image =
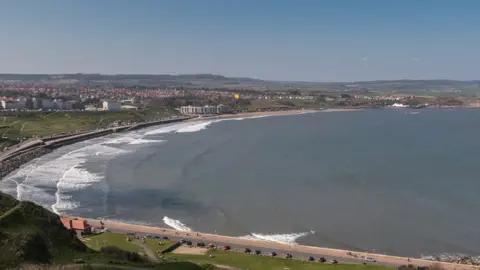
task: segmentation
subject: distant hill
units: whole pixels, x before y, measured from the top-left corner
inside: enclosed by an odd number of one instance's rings
[[[78,73],[76,74],[0,74],[0,84],[36,84],[73,85],[82,85],[92,87],[101,87],[105,86],[120,87],[157,88],[218,88],[279,91],[292,89],[310,91],[378,91],[421,92],[464,89],[474,93],[480,92],[480,81],[434,80],[389,80],[346,82],[323,82],[271,81],[241,77],[227,77],[219,75],[209,74],[186,74],[174,75],[162,74],[158,75],[138,74],[118,74],[114,75],[96,74],[86,74]]]

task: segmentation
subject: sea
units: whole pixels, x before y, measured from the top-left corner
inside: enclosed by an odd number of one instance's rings
[[[22,200],[32,201],[60,214],[195,231],[284,243],[309,245],[408,256],[451,254],[480,255],[480,109],[367,109],[358,111],[326,111],[296,115],[190,121],[155,127],[93,139],[64,147],[30,162],[0,181],[0,189]]]

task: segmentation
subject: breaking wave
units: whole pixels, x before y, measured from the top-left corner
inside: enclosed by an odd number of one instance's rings
[[[143,139],[137,139],[135,140],[130,142],[129,144],[132,145],[144,144],[151,143],[157,143],[164,142],[164,140],[159,140]]]
[[[104,138],[102,143],[97,140],[86,141],[78,144],[87,146],[84,146],[61,155],[47,161],[42,157],[27,165],[19,169],[15,174],[10,176],[0,183],[0,190],[10,194],[21,200],[34,202],[60,215],[65,213],[65,211],[76,209],[82,206],[82,202],[76,200],[72,193],[89,188],[91,188],[90,192],[100,193],[92,197],[87,203],[97,203],[101,205],[106,201],[106,197],[108,193],[108,188],[103,175],[91,172],[84,168],[85,163],[91,158],[95,158],[96,161],[105,161],[116,156],[129,152],[125,150],[105,145],[107,143],[112,143]]]
[[[303,232],[303,233],[281,234],[275,234],[267,235],[269,234],[252,233],[246,236],[240,237],[240,238],[244,239],[255,240],[259,240],[263,241],[279,243],[286,244],[297,244],[296,240],[302,237],[304,237],[312,233],[310,232]]]
[[[185,225],[185,224],[178,220],[172,219],[166,216],[163,219],[164,223],[169,226],[179,231],[192,231],[192,229]]]
[[[182,133],[197,132],[201,130],[205,129],[211,124],[219,121],[209,121],[205,122],[199,123],[196,124],[181,128],[176,131],[178,133]]]

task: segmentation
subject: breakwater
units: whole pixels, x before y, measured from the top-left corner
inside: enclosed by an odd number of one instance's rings
[[[88,132],[85,132],[66,134],[29,140],[19,145],[12,147],[12,149],[7,152],[0,154],[0,180],[4,177],[24,164],[32,160],[52,151],[57,148],[82,141],[120,132],[125,132],[147,127],[157,125],[167,124],[184,121],[193,118],[191,117],[187,117],[183,118],[179,118],[154,121],[139,123],[131,125],[115,127]]]

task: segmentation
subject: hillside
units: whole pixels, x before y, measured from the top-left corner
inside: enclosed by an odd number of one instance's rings
[[[65,256],[72,255],[77,252],[86,252],[89,250],[75,236],[62,225],[58,216],[45,209],[30,202],[20,202],[13,198],[12,196],[0,193],[0,251],[0,269],[17,265],[21,263],[52,263],[57,259]]]
[[[0,192],[0,269],[15,269],[21,265],[23,269],[130,269],[140,269],[144,268],[153,269],[192,270],[204,269],[198,265],[187,262],[176,262],[153,264],[147,261],[143,262],[134,262],[121,261],[117,258],[109,257],[99,252],[90,249],[68,230],[62,224],[59,216],[31,202],[21,202],[9,195]],[[78,258],[92,265],[84,268],[73,263]],[[31,267],[27,265],[49,264],[49,267]],[[112,261],[123,264],[121,266],[109,265]],[[55,264],[64,264],[64,266]]]
[[[99,87],[111,86],[116,87],[134,87],[138,89],[153,88],[216,88],[224,88],[241,90],[258,90],[285,91],[289,90],[314,91],[358,91],[419,93],[428,94],[432,91],[443,91],[462,90],[466,95],[480,94],[480,81],[436,80],[386,80],[347,82],[318,82],[296,81],[272,81],[241,77],[229,77],[212,74],[181,74],[177,75],[161,74],[156,75],[142,74],[121,74],[113,75],[76,73],[78,74],[0,74],[0,85],[21,84],[46,84],[70,87],[74,85],[80,86]],[[317,81],[324,81],[320,74]]]

